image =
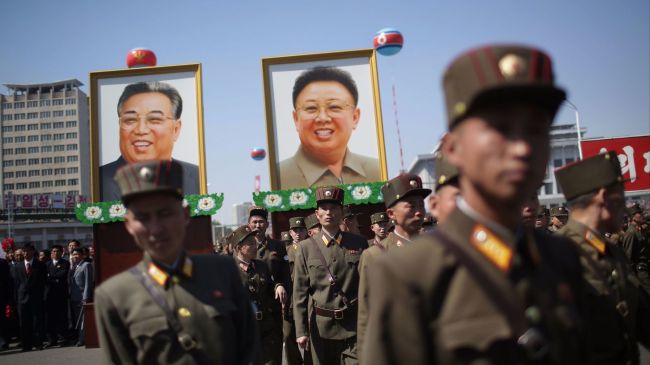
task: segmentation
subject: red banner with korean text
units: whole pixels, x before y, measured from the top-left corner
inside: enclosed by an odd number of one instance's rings
[[[625,191],[631,191],[650,190],[650,135],[646,136],[641,136],[601,139],[583,140],[581,143],[583,158],[587,158],[606,151],[612,150],[617,153],[621,166],[623,177],[630,181],[625,184]]]

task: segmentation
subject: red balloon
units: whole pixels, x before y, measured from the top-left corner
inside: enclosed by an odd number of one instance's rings
[[[148,49],[142,48],[137,48],[132,50],[127,54],[126,63],[129,68],[140,67],[151,67],[156,66],[157,61],[156,56],[154,52]]]
[[[260,148],[256,148],[252,150],[250,154],[253,159],[257,161],[262,160],[266,157],[266,152],[264,149]]]

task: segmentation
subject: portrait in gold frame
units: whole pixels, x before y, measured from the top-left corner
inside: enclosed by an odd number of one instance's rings
[[[122,151],[128,148],[120,144],[125,137],[123,122],[124,116],[118,116],[118,101],[128,85],[157,82],[176,91],[182,100],[182,107],[179,111],[180,117],[160,115],[173,121],[178,126],[177,133],[172,137],[173,143],[171,158],[178,161],[184,166],[185,193],[207,194],[202,94],[201,64],[184,64],[177,65],[98,71],[90,72],[90,107],[91,167],[92,200],[96,202],[118,200],[120,194],[115,192],[116,186],[112,180],[115,169],[126,163]],[[131,144],[131,138],[136,139],[138,151],[144,151],[148,148],[157,148],[156,143],[164,138],[152,132],[151,123],[156,122],[150,115],[140,116],[133,112],[136,129],[140,128],[138,137],[128,137]],[[172,100],[168,97],[163,100]]]
[[[262,67],[270,179],[272,191],[322,185],[322,180],[331,183],[334,177],[336,183],[352,183],[382,181],[387,180],[387,171],[379,88],[377,72],[376,54],[373,49],[355,50],[261,58]],[[350,163],[352,178],[344,178],[345,174],[326,176],[331,173],[321,161],[314,164],[313,156],[305,158],[300,156],[306,148],[303,146],[305,138],[301,133],[299,127],[301,106],[294,103],[293,91],[297,79],[304,73],[318,67],[336,68],[343,71],[351,77],[358,91],[357,105],[354,106],[359,113],[358,121],[349,137],[344,165],[345,169],[350,155],[360,156],[362,163]],[[311,160],[309,167],[296,162],[299,157],[303,160]],[[314,166],[319,168],[319,172],[306,171]],[[321,170],[325,171],[321,180],[314,179],[319,175]],[[319,114],[326,106],[318,106]],[[335,131],[330,133],[338,133],[335,126],[331,128]]]

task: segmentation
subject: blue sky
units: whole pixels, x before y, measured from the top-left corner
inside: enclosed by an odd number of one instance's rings
[[[379,58],[379,74],[389,175],[394,176],[399,170],[399,152],[392,106],[391,85],[395,82],[406,166],[419,154],[430,152],[445,129],[445,115],[440,83],[445,66],[457,54],[468,48],[490,42],[529,43],[545,48],[554,58],[557,81],[568,90],[570,99],[580,110],[581,124],[589,129],[586,137],[650,134],[650,2],[646,0],[611,1],[607,0],[547,1],[517,0],[407,1],[403,2],[373,1],[230,1],[35,1],[25,0],[0,3],[0,15],[3,37],[0,59],[0,83],[34,83],[76,78],[87,84],[90,71],[124,68],[126,52],[141,45],[156,51],[159,65],[200,62],[203,66],[203,88],[209,191],[226,193],[225,205],[215,218],[229,223],[232,219],[231,204],[251,199],[255,175],[262,175],[262,189],[269,187],[267,162],[254,162],[249,156],[250,149],[259,146],[266,147],[264,111],[260,57],[372,47],[372,36],[383,27],[396,27],[405,37],[405,47],[397,56]],[[573,112],[565,109],[558,117],[557,122],[574,122]]]

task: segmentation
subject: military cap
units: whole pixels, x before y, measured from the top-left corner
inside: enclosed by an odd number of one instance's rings
[[[289,242],[293,240],[291,236],[289,231],[285,231],[281,232],[281,241],[285,242]]]
[[[537,215],[540,216],[550,216],[550,210],[547,208],[543,206],[540,206],[537,211]]]
[[[316,227],[320,225],[320,223],[317,218],[315,214],[316,213],[313,213],[306,217],[305,218],[305,225],[307,229],[311,229]]]
[[[566,208],[562,206],[557,206],[559,207],[552,207],[550,211],[551,218],[552,217],[564,217],[568,216],[568,212]]]
[[[635,204],[627,208],[628,213],[630,217],[634,216],[636,214],[643,214],[643,210],[638,203],[635,203]]]
[[[147,161],[132,163],[122,167],[115,174],[114,179],[121,191],[122,201],[126,204],[136,197],[153,193],[169,193],[174,195],[181,199],[183,198],[183,168],[177,161]]]
[[[501,103],[511,101],[524,101],[531,102],[548,110],[553,118],[560,105],[566,98],[565,91],[554,85],[554,76],[552,62],[549,56],[542,50],[527,46],[517,45],[497,45],[485,46],[469,50],[453,60],[446,70],[443,78],[443,82],[448,118],[448,125],[450,130],[461,120],[479,108],[496,103]]]
[[[371,215],[371,224],[373,224],[383,222],[388,222],[388,215],[384,212],[379,212]]]
[[[423,199],[431,193],[431,189],[426,189],[422,187],[422,181],[419,176],[412,174],[402,174],[385,183],[382,187],[381,190],[386,208],[389,208],[406,196],[417,195],[421,196]]]
[[[250,230],[249,226],[243,225],[234,230],[228,237],[228,243],[234,245],[238,245],[240,244],[248,237],[255,234],[255,232],[251,230]]]
[[[457,182],[459,173],[457,168],[446,160],[441,153],[437,153],[435,157],[434,162],[434,167],[436,183],[435,189],[436,191],[444,185]]]
[[[337,204],[343,205],[344,197],[344,191],[338,187],[330,186],[321,187],[317,188],[316,193],[316,200],[317,204],[328,202],[339,203]]]
[[[436,224],[437,222],[437,220],[433,217],[431,215],[427,214],[424,218],[423,221],[422,226],[431,226]]]
[[[299,228],[306,228],[305,223],[305,218],[299,216],[297,217],[293,217],[289,218],[289,227],[290,229]]]
[[[580,196],[613,184],[622,184],[624,180],[621,174],[620,164],[616,152],[610,151],[608,152],[574,162],[560,168],[555,171],[555,177],[567,200],[570,201]]]
[[[259,206],[253,206],[249,208],[249,218],[255,216],[260,216],[264,218],[266,220],[268,220],[268,212],[266,208]]]

